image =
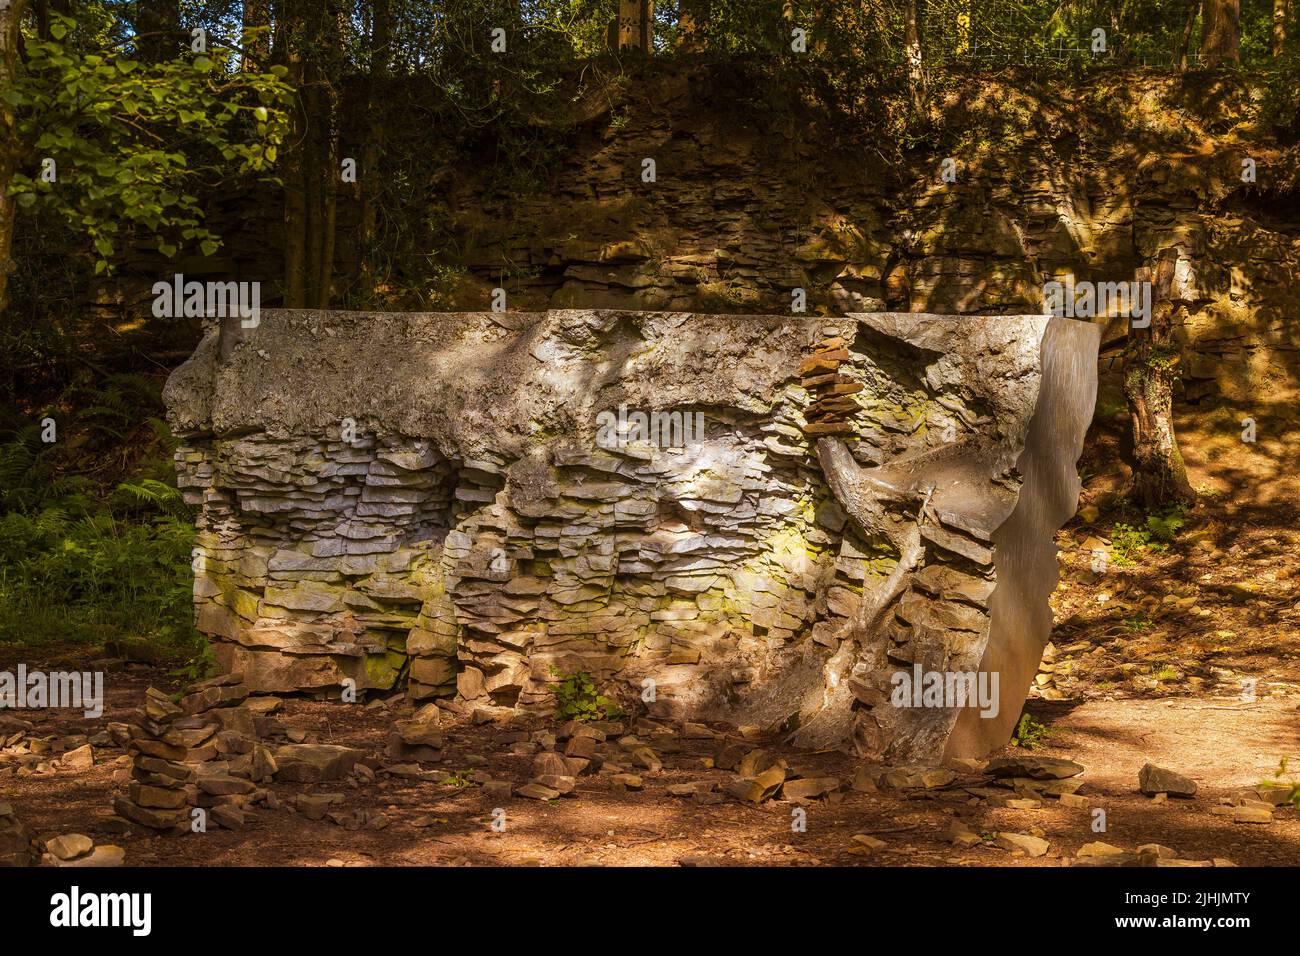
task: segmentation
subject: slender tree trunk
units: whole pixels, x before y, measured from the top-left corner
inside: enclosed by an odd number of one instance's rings
[[[284,274],[282,303],[285,308],[303,308],[307,305],[306,292],[306,247],[307,203],[304,156],[306,141],[305,100],[303,90],[304,63],[301,50],[304,26],[297,0],[277,0],[274,59],[288,68],[288,81],[295,91],[294,102],[289,110],[289,125],[283,149],[282,181],[284,185],[283,250],[283,266]]]
[[[1202,38],[1201,51],[1204,65],[1211,68],[1229,65],[1240,65],[1240,0],[1204,0],[1202,7]]]
[[[376,286],[377,196],[380,190],[379,162],[383,152],[385,125],[383,121],[384,112],[381,105],[388,88],[391,37],[390,0],[375,0],[373,7],[373,22],[370,39],[370,62],[367,112],[369,117],[368,131],[362,154],[358,181],[361,203],[361,282],[363,298],[371,305]]]
[[[168,62],[178,57],[185,47],[188,35],[182,27],[179,0],[137,0],[137,11],[135,27],[138,36],[137,51],[141,61],[148,63]]]
[[[1200,10],[1201,0],[1189,0],[1188,11],[1176,56],[1177,68],[1181,71],[1186,70],[1192,37],[1197,19]]]
[[[244,0],[241,43],[243,52],[240,67],[242,72],[256,72],[264,70],[269,62],[271,49],[269,0]]]
[[[1124,388],[1131,415],[1135,462],[1132,495],[1144,508],[1157,509],[1175,504],[1194,505],[1196,500],[1175,435],[1173,419],[1173,390],[1179,378],[1179,348],[1175,335],[1175,321],[1185,306],[1170,297],[1178,254],[1166,252],[1157,262],[1153,284],[1151,324],[1148,329],[1130,329],[1124,355]]]
[[[919,0],[907,0],[905,11],[905,53],[909,88],[913,109],[918,112],[922,109],[923,97],[922,47],[919,7]]]
[[[1286,24],[1288,12],[1288,0],[1274,0],[1273,7],[1272,38],[1272,54],[1274,58],[1280,58],[1283,54],[1285,48],[1286,34]]]
[[[315,293],[309,300],[312,306],[319,309],[329,308],[332,296],[334,255],[336,242],[337,198],[341,175],[339,145],[339,94],[336,80],[343,70],[342,43],[343,24],[335,4],[326,4],[321,13],[320,37],[315,64],[316,109],[313,121],[318,134],[317,157],[319,161],[316,183],[319,197],[319,206],[315,217],[317,224],[316,235],[312,236],[316,253],[312,278]]]
[[[16,202],[8,193],[9,185],[22,160],[23,146],[19,139],[17,118],[10,104],[0,97],[0,317],[7,312],[9,303],[8,284],[14,265],[11,259],[16,210]],[[0,90],[8,90],[14,83],[19,71],[19,48],[21,41],[21,22],[25,12],[26,0],[12,0],[8,3],[0,2]]]

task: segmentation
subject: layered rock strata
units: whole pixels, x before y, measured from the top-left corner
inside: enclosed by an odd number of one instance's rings
[[[181,486],[198,511],[197,616],[225,669],[243,673],[253,692],[405,687],[416,700],[453,695],[480,705],[549,711],[555,682],[577,670],[657,713],[782,725],[819,744],[854,741],[862,752],[899,759],[985,749],[1017,714],[1047,636],[1046,602],[1056,575],[1051,533],[1074,509],[1069,483],[1095,393],[1096,326],[1049,317],[855,314],[839,318],[565,310],[542,313],[381,314],[273,311],[252,329],[213,324],[193,357],[172,375],[166,390]],[[966,727],[967,708],[895,708],[886,693],[896,671],[976,669],[990,656],[1007,658],[1000,717]],[[811,382],[809,358],[830,353],[835,381]]]

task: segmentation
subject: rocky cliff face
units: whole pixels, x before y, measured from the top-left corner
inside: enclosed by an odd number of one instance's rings
[[[1295,157],[1250,122],[1249,90],[1229,80],[1150,73],[1099,73],[1080,80],[956,78],[943,112],[945,125],[911,150],[894,150],[884,120],[845,130],[815,110],[794,119],[694,68],[654,62],[643,74],[591,97],[596,112],[582,114],[549,151],[531,186],[502,187],[500,170],[453,156],[435,171],[415,159],[384,175],[409,185],[393,190],[390,234],[411,238],[411,247],[381,250],[392,270],[383,291],[399,308],[430,301],[446,311],[487,309],[495,287],[506,290],[510,309],[593,308],[787,314],[793,289],[803,289],[813,315],[868,311],[1006,314],[1043,312],[1043,285],[1054,280],[1125,282],[1164,249],[1178,249],[1187,312],[1178,319],[1184,381],[1179,400],[1247,406],[1257,417],[1274,396],[1300,391],[1300,209],[1293,186]],[[148,313],[152,283],[175,273],[263,281],[263,305],[279,301],[281,195],[270,192],[215,203],[230,244],[220,257],[169,262],[144,253],[119,265],[120,277],[92,295],[116,314]],[[343,192],[339,210],[337,302],[345,300],[358,267],[356,196]],[[1103,374],[1111,368],[1126,325],[1116,315],[1103,336]],[[641,180],[645,158],[656,160],[655,182]],[[1246,159],[1255,161],[1256,182],[1242,181]],[[943,179],[944,161],[952,161],[953,182]],[[438,268],[422,275],[416,264],[431,262]]]
[[[542,313],[399,314],[264,312],[257,329],[211,326],[193,358],[174,373],[166,390],[182,489],[200,507],[196,613],[226,669],[242,671],[255,691],[406,686],[415,699],[454,694],[485,708],[549,709],[555,681],[578,670],[657,713],[719,717],[799,729],[809,743],[855,743],[865,753],[893,758],[979,751],[1010,730],[1046,639],[1046,601],[1056,577],[1051,533],[1074,509],[1073,467],[1095,396],[1096,325],[1044,318],[855,314],[841,319],[561,310]],[[889,699],[895,671],[975,672],[991,652],[1007,658],[999,716],[964,729],[967,706],[898,707]],[[848,438],[805,436],[810,395],[800,365],[828,335],[846,342],[839,374],[856,385]]]

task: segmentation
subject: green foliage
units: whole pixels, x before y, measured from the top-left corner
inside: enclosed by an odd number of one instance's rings
[[[1296,775],[1288,769],[1288,758],[1284,757],[1280,759],[1278,768],[1274,773],[1273,777],[1264,779],[1260,784],[1260,788],[1281,789],[1290,789],[1285,801],[1300,809],[1300,782],[1295,779]]]
[[[1034,749],[1047,743],[1057,732],[1040,721],[1030,713],[1023,712],[1014,731],[1011,743],[1015,746],[1025,749]]]
[[[1156,542],[1167,543],[1172,541],[1185,523],[1183,506],[1178,505],[1158,515],[1149,515],[1146,519],[1146,527],[1150,538]]]
[[[1153,624],[1152,620],[1147,617],[1145,613],[1140,612],[1137,614],[1124,620],[1123,624],[1126,630],[1131,633],[1138,633],[1143,632],[1151,628]]]
[[[77,408],[57,415],[58,441],[43,443],[39,420],[0,434],[0,643],[33,644],[63,642],[96,644],[121,638],[152,641],[175,656],[192,659],[196,676],[210,667],[203,642],[193,623],[191,559],[195,540],[192,516],[170,478],[174,442],[162,422],[147,415],[158,403],[156,386],[139,376],[113,376],[99,389],[76,385],[60,398],[60,406]],[[105,445],[116,453],[143,430],[147,436],[140,442],[150,451],[133,462],[133,478],[111,484],[75,470],[74,462],[92,474],[104,466],[95,453]]]
[[[467,770],[453,772],[439,781],[439,786],[456,789],[462,789],[472,783],[472,771]]]
[[[1176,505],[1163,512],[1146,516],[1143,526],[1136,526],[1125,523],[1116,523],[1112,530],[1110,550],[1111,563],[1119,567],[1132,567],[1144,553],[1164,553],[1185,523],[1184,510],[1181,505]]]
[[[555,692],[557,707],[556,718],[562,720],[592,720],[617,719],[623,715],[623,710],[612,700],[599,693],[589,674],[581,671],[565,675],[552,671],[562,678]]]
[[[24,45],[25,61],[17,82],[0,94],[17,115],[21,140],[29,146],[38,164],[31,173],[15,173],[9,188],[22,209],[46,208],[89,241],[97,256],[95,272],[105,272],[129,233],[139,229],[158,237],[158,249],[170,258],[182,247],[196,247],[206,256],[219,249],[219,237],[202,225],[204,206],[197,193],[224,180],[271,171],[288,125],[284,106],[291,91],[282,81],[283,68],[263,74],[235,70],[229,52],[220,50],[157,64],[143,64],[63,15],[51,12],[50,40],[27,35]],[[46,181],[40,162],[47,158],[55,162],[56,181]]]

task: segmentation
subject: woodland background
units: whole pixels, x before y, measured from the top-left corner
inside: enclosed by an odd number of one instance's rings
[[[1149,333],[1108,335],[1110,386],[1102,388],[1092,469],[1118,466],[1099,503],[1139,547],[1173,537],[1199,496],[1178,455],[1154,440],[1180,414],[1237,433],[1233,409],[1248,400],[1280,422],[1294,381],[1295,293],[1300,222],[1296,143],[1300,135],[1300,13],[1284,0],[1119,0],[1109,3],[978,0],[683,0],[672,2],[445,0],[249,0],[242,2],[10,0],[0,14],[0,350],[0,644],[86,643],[207,667],[191,615],[191,518],[177,496],[158,390],[199,339],[198,320],[154,318],[151,285],[169,277],[260,280],[263,306],[414,310],[487,309],[492,287],[507,288],[511,308],[612,307],[734,312],[788,311],[791,286],[807,286],[812,310],[1035,311],[1047,263],[1075,263],[1116,281],[1146,267],[1161,287],[1163,261],[1138,240],[1118,251],[1078,243],[1058,255],[1038,241],[1030,269],[998,244],[998,218],[977,211],[1018,205],[1027,223],[1053,204],[1065,230],[1105,232],[1106,195],[1165,214],[1245,223],[1248,251],[1223,266],[1230,309],[1217,314],[1220,366],[1196,376],[1195,304],[1165,300]],[[926,218],[941,159],[958,155],[987,193],[958,214]],[[1184,195],[1134,155],[1179,157],[1179,170],[1216,169],[1211,186]],[[1240,155],[1269,157],[1258,185],[1231,181]],[[643,156],[656,155],[664,189],[650,196],[637,176]],[[794,29],[807,30],[806,50],[791,47]],[[1083,212],[1060,207],[1074,189]],[[1109,232],[1137,230],[1121,215]]]

